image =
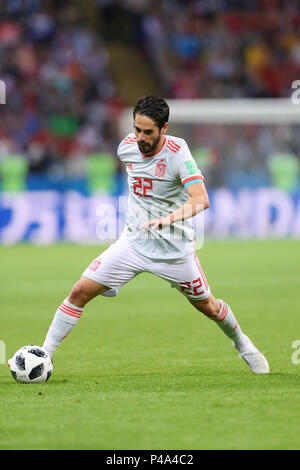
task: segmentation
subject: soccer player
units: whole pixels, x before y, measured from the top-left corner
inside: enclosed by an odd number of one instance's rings
[[[52,355],[65,337],[69,334],[80,318],[86,304],[97,295],[115,296],[120,288],[138,274],[144,272],[150,272],[166,280],[183,294],[194,307],[216,323],[220,328],[232,341],[235,348],[254,373],[269,374],[269,366],[267,360],[242,331],[229,305],[223,300],[214,298],[194,249],[194,232],[192,224],[192,217],[209,206],[209,200],[202,175],[196,164],[184,139],[167,135],[169,115],[169,107],[165,100],[156,96],[145,96],[138,101],[133,110],[134,126],[134,133],[130,133],[118,146],[118,156],[127,169],[129,193],[125,227],[119,239],[93,261],[74,285],[69,296],[59,306],[47,334],[43,347]]]

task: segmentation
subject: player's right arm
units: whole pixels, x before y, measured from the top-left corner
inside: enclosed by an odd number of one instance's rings
[[[136,145],[136,139],[135,135],[132,133],[126,137],[122,140],[118,147],[117,151],[117,155],[119,159],[124,165],[126,168],[130,163],[132,159],[132,150]]]

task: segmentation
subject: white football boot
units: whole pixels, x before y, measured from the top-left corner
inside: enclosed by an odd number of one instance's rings
[[[233,343],[235,349],[239,352],[239,356],[245,361],[253,372],[259,374],[268,374],[270,370],[269,365],[267,360],[261,352],[257,349],[249,338],[244,334],[245,341],[242,348],[239,348]]]

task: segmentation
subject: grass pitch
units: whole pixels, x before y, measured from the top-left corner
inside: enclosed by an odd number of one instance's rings
[[[164,281],[149,274],[140,275],[124,287],[117,298],[98,297],[87,306],[80,322],[54,355],[54,373],[47,384],[16,384],[5,364],[0,365],[0,449],[177,449],[300,449],[299,425],[300,419],[299,393],[300,387],[300,364],[293,363],[292,354],[298,359],[297,351],[292,348],[292,343],[300,338],[299,321],[300,241],[208,242],[198,254],[214,295],[230,304],[243,330],[265,354],[269,361],[271,372],[268,376],[254,375],[238,356],[231,343],[214,322],[210,321],[194,309],[183,296]],[[24,344],[42,344],[56,309],[84,269],[104,247],[64,245],[41,247],[21,245],[0,248],[0,339],[6,343],[6,360]]]

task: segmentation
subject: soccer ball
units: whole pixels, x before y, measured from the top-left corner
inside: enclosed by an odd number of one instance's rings
[[[8,362],[12,376],[17,382],[26,383],[43,383],[47,381],[52,374],[53,366],[52,359],[45,349],[35,345],[28,345],[19,349]]]

